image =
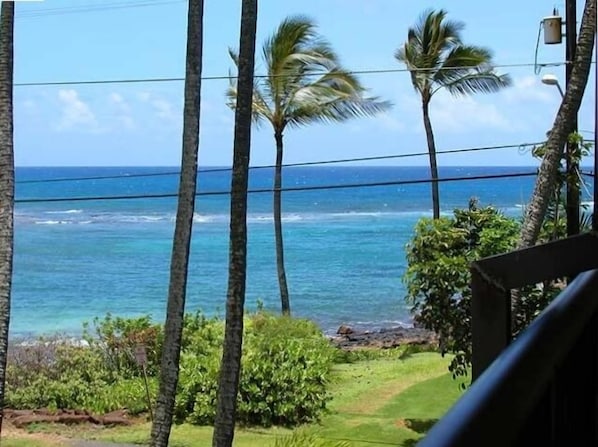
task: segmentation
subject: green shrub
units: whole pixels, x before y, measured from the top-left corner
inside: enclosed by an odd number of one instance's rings
[[[259,313],[247,319],[245,327],[241,377],[239,386],[238,419],[239,424],[268,426],[273,425],[294,425],[318,419],[327,402],[326,385],[334,354],[334,350],[316,325],[308,321],[272,316]],[[175,414],[179,420],[183,419],[196,424],[209,424],[213,422],[217,387],[218,371],[221,355],[222,323],[205,322],[195,334],[204,333],[206,337],[196,337],[188,345],[181,357],[181,373]]]
[[[97,352],[85,347],[74,346],[65,341],[40,339],[37,343],[26,346],[12,346],[7,367],[6,388],[6,405],[13,408],[30,409],[44,407],[55,409],[67,408],[72,409],[83,409],[105,385],[108,375]]]
[[[239,397],[238,414],[243,423],[267,426],[272,425],[295,425],[317,420],[325,408],[328,397],[326,390],[330,370],[334,356],[334,350],[316,325],[310,321],[283,317],[275,317],[263,314],[256,314],[248,326],[244,348]]]
[[[114,317],[109,313],[102,319],[96,317],[91,325],[84,323],[84,339],[93,349],[102,353],[106,365],[115,377],[136,377],[141,375],[141,370],[135,360],[135,349],[139,346],[144,346],[147,354],[147,372],[151,375],[157,374],[159,370],[163,337],[162,326],[152,322],[150,315],[136,318],[128,318]]]
[[[471,316],[470,312],[471,296],[469,267],[471,262],[484,257],[508,251],[515,247],[520,225],[514,220],[503,216],[493,207],[478,207],[476,200],[471,200],[467,210],[454,210],[454,217],[444,217],[435,220],[424,218],[417,223],[414,236],[406,249],[408,266],[404,278],[407,288],[407,300],[411,305],[415,321],[438,334],[441,353],[451,352],[456,355],[452,360],[449,369],[455,377],[467,375],[471,359]]]
[[[147,317],[127,319],[109,316],[102,319],[95,319],[93,325],[95,336],[91,335],[89,324],[85,329],[89,347],[78,347],[67,341],[37,342],[14,350],[8,367],[6,404],[14,408],[86,409],[100,414],[125,407],[133,413],[148,411],[143,379],[132,355],[135,346],[141,343],[148,347],[148,370],[151,400],[155,400],[157,389],[157,372],[162,344],[162,330]],[[246,318],[238,407],[238,423],[249,425],[294,425],[318,419],[325,407],[328,397],[326,390],[330,370],[336,352],[315,324],[307,321],[258,313]],[[218,379],[224,329],[222,320],[207,318],[199,313],[185,316],[179,378],[175,407],[175,419],[196,424],[210,424],[214,421]]]

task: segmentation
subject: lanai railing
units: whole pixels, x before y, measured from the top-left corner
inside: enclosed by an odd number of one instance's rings
[[[472,303],[473,385],[420,442],[419,446],[505,446],[598,445],[598,233],[593,232],[481,260],[472,265]],[[574,278],[566,289],[511,343],[511,289],[562,277]]]

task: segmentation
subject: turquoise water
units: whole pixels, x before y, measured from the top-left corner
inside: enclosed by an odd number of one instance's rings
[[[102,200],[49,203],[16,203],[14,282],[11,333],[20,336],[61,331],[75,334],[81,330],[81,323],[109,312],[127,316],[149,314],[159,320],[163,319],[167,294],[168,272],[176,203],[174,198],[147,198],[131,200]],[[297,315],[312,318],[328,331],[345,324],[371,328],[410,322],[401,278],[405,268],[404,246],[412,235],[414,224],[420,218],[431,214],[429,184],[288,192],[283,194],[283,214],[287,271],[293,312]],[[176,192],[177,175],[130,177],[139,174],[170,173],[176,168],[21,168],[17,170],[17,199],[159,194]],[[229,197],[225,195],[198,196],[191,257],[187,309],[223,315],[227,275]],[[254,308],[260,299],[268,309],[279,310],[271,213],[271,193],[251,194],[248,224],[249,229],[247,307]],[[521,204],[529,198],[533,185],[533,177],[441,183],[441,198],[444,211],[466,206],[470,196],[478,196],[483,204],[492,204],[512,215],[521,215]],[[304,167],[285,169],[284,186],[351,184],[428,178],[426,167]],[[226,191],[230,184],[229,172],[200,172],[199,192]],[[467,176],[513,172],[533,172],[534,168],[442,168],[441,176]],[[251,188],[271,187],[272,172],[268,169],[256,169],[251,172]],[[32,180],[105,176],[128,175],[124,178],[32,183],[26,183]]]

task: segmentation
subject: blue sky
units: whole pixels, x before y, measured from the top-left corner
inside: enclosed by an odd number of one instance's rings
[[[180,162],[183,82],[15,87],[15,156],[17,166],[177,166]],[[166,0],[49,0],[16,4],[15,32],[15,83],[32,82],[170,77],[183,77],[186,33],[186,1]],[[347,69],[358,70],[405,68],[392,57],[395,51],[406,38],[407,30],[427,7],[448,9],[450,18],[465,22],[464,41],[492,48],[497,65],[533,64],[539,21],[556,6],[563,10],[565,5],[544,0],[484,2],[470,0],[422,2],[387,0],[306,0],[299,2],[260,0],[258,23],[258,47],[285,16],[302,13],[316,20],[321,33],[333,44]],[[433,98],[431,116],[439,150],[524,143],[540,141],[551,126],[560,101],[557,89],[540,83],[542,74],[554,73],[564,87],[564,66],[550,67],[535,76],[533,66],[498,69],[511,74],[515,85],[502,93],[457,99],[441,93]],[[426,150],[419,100],[412,87],[407,73],[361,74],[360,78],[371,94],[393,101],[394,108],[382,116],[330,125],[315,125],[285,132],[285,163],[420,152]],[[202,90],[200,165],[204,166],[231,164],[233,114],[223,103],[227,80],[204,80]],[[238,0],[205,0],[204,76],[226,75],[231,67],[226,48],[238,44],[240,5]],[[535,165],[534,159],[516,148],[438,157],[440,165]],[[253,131],[252,165],[269,164],[274,161],[274,143],[271,129],[265,125]],[[580,115],[580,129],[594,131],[594,78],[592,74]],[[564,62],[564,45],[545,46],[541,42],[537,59],[541,62]],[[390,160],[387,164],[426,165],[427,157]],[[263,73],[263,66],[258,58],[256,73]],[[141,3],[154,5],[122,8]],[[584,1],[578,1],[580,17]]]

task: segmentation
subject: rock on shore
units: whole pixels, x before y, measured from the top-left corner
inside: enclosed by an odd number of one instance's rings
[[[348,350],[358,348],[378,348],[385,349],[408,345],[436,345],[438,341],[437,337],[435,333],[426,329],[403,327],[384,328],[378,331],[357,331],[350,327],[346,326],[341,326],[337,331],[336,336],[331,337],[331,342],[337,347]]]

